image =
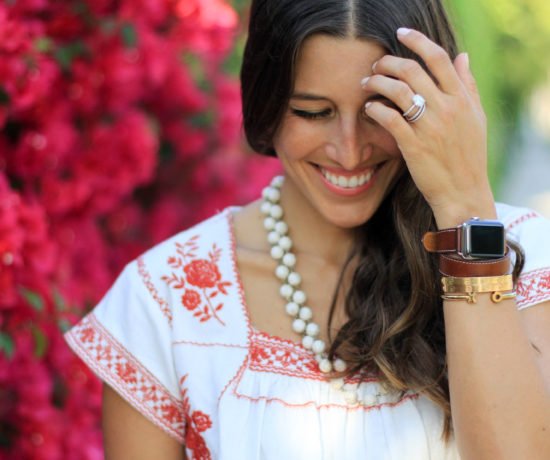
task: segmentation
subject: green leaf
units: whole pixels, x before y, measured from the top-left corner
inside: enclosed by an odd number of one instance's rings
[[[62,312],[67,310],[67,305],[64,298],[63,297],[58,289],[54,289],[53,292],[53,298],[55,307],[58,312]]]
[[[25,288],[21,288],[20,291],[21,294],[28,303],[38,312],[44,311],[44,300],[39,294],[35,292]]]
[[[10,335],[4,332],[0,332],[0,351],[3,352],[10,360],[13,356],[15,351],[15,346],[13,340]]]
[[[0,105],[5,106],[9,105],[10,101],[10,96],[2,86],[0,86]]]
[[[129,23],[125,23],[121,28],[121,34],[124,45],[128,48],[134,48],[137,44],[137,32],[133,24]]]
[[[213,125],[214,119],[214,114],[210,111],[205,111],[189,117],[189,122],[193,127],[200,128],[207,128]]]
[[[54,56],[56,60],[62,69],[66,71],[69,71],[73,60],[77,57],[82,56],[86,53],[87,50],[85,45],[82,42],[79,41],[63,46],[58,47],[54,52]]]
[[[59,319],[58,322],[58,326],[62,333],[64,333],[68,331],[71,327],[71,323],[68,320],[64,319]]]
[[[34,353],[36,358],[40,358],[44,357],[46,351],[48,346],[47,338],[43,331],[37,326],[33,326],[31,330],[35,342],[35,346]]]
[[[53,48],[53,42],[50,38],[46,37],[39,37],[41,38],[37,38],[34,42],[34,49],[39,52],[45,53],[50,52]]]

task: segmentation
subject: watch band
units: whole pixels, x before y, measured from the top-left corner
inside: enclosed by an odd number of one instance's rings
[[[449,228],[435,232],[429,232],[425,233],[422,239],[423,246],[428,252],[445,253],[456,253],[461,244],[459,240],[460,236],[460,233],[457,228]]]
[[[471,261],[460,258],[452,257],[445,254],[440,254],[439,267],[440,273],[445,276],[462,277],[498,276],[512,273],[513,269],[510,256],[510,252],[507,246],[505,257],[497,259],[479,260]]]

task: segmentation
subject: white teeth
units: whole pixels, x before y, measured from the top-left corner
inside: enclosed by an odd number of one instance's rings
[[[322,168],[320,168],[323,175],[326,179],[334,185],[338,186],[342,188],[354,188],[360,186],[362,186],[370,180],[373,174],[373,170],[363,174],[349,177],[341,176],[331,173],[327,171]]]
[[[338,179],[338,185],[341,187],[347,188],[348,186],[348,179],[342,176],[339,176]]]

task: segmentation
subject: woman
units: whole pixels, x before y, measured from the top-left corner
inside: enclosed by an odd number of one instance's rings
[[[550,253],[546,239],[550,223],[530,211],[495,204],[486,173],[486,139],[485,118],[466,54],[458,54],[451,29],[439,0],[258,0],[253,2],[242,72],[242,87],[245,135],[254,150],[279,157],[286,173],[264,190],[263,198],[242,208],[231,208],[168,240],[129,264],[100,305],[66,336],[70,344],[105,381],[104,404],[105,445],[108,459],[173,459],[186,457],[202,459],[489,459],[550,458]],[[525,250],[525,264],[515,292],[510,273],[510,251],[505,251],[503,225]],[[523,262],[518,251],[516,273]]]

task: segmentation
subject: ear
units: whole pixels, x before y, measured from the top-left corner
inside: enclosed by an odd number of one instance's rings
[[[468,53],[460,53],[455,59],[453,63],[456,71],[468,92],[474,99],[480,103],[480,97],[476,81],[470,69],[469,62],[469,58]]]

